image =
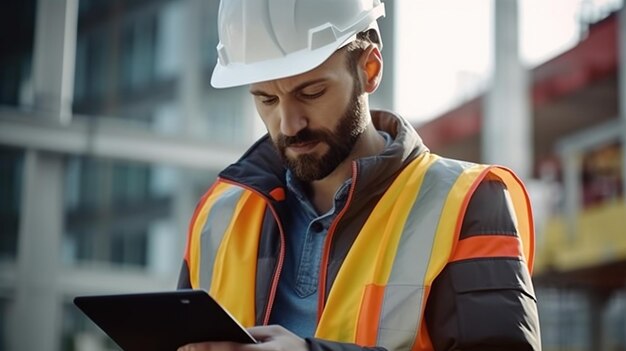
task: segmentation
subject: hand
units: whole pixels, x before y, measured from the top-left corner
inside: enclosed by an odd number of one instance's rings
[[[248,329],[249,333],[259,342],[256,344],[242,344],[230,342],[209,342],[189,344],[179,348],[178,351],[307,351],[308,349],[305,341],[301,338],[282,327],[277,325],[270,326],[259,326]]]

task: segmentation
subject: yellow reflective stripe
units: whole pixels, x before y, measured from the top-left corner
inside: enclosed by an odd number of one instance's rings
[[[215,258],[224,236],[231,222],[230,221],[233,216],[236,206],[245,192],[241,187],[232,186],[225,190],[210,210],[207,219],[206,223],[201,232],[200,247],[202,254],[199,264],[201,267],[199,280],[200,288],[210,291],[212,276],[214,269]]]
[[[215,202],[231,185],[224,183],[219,183],[213,188],[198,212],[192,224],[191,231],[189,255],[189,262],[188,262],[191,286],[195,289],[200,288],[200,271],[201,267],[200,263],[201,251],[201,236],[202,230],[207,220],[209,209],[213,206]]]
[[[366,222],[345,259],[338,273],[329,295],[316,332],[316,337],[338,341],[351,342],[355,340],[360,307],[365,291],[360,288],[373,284],[384,286],[387,282],[392,268],[397,248],[406,220],[421,186],[426,170],[439,158],[429,153],[424,153],[403,170],[380,200]]]
[[[385,234],[391,237],[385,240],[391,244],[386,246],[387,247],[394,250],[381,250],[376,246],[372,248],[378,251],[376,262],[381,262],[376,271],[373,277],[372,284],[382,285],[387,284],[393,265],[397,250],[398,243],[404,228],[408,216],[421,187],[427,170],[439,157],[428,153],[420,157],[425,159],[415,161],[412,165],[413,170],[404,172],[401,179],[402,187],[398,187],[392,197],[387,198],[385,194],[381,200],[383,206],[387,211],[392,210],[389,214],[372,221],[368,220],[363,229],[371,235],[380,236],[379,225],[387,219],[385,229]]]
[[[527,263],[528,268],[531,273],[534,261],[534,231],[533,218],[530,200],[523,184],[517,176],[509,170],[503,167],[495,167],[490,170],[503,181],[507,187],[513,203],[517,220],[517,230],[523,245],[523,250]]]
[[[529,199],[521,180],[511,171],[505,168],[497,166],[476,165],[462,173],[449,196],[441,218],[440,225],[437,230],[436,239],[433,249],[433,257],[430,262],[426,280],[433,281],[448,261],[458,239],[460,229],[467,205],[475,189],[489,172],[497,176],[506,186],[511,198],[515,212],[517,230],[524,247],[524,253],[530,271],[534,257],[534,230],[532,222],[532,212]],[[452,236],[445,233],[455,233]]]
[[[452,252],[459,235],[465,210],[471,197],[476,187],[484,175],[482,174],[487,167],[483,165],[475,165],[464,170],[462,174],[458,177],[447,197],[439,221],[436,232],[430,260],[426,274],[425,281],[430,283],[433,282],[450,259]]]
[[[436,163],[432,164],[425,173],[424,179],[418,195],[405,224],[399,248],[395,258],[394,265],[386,287],[379,327],[377,345],[382,345],[389,349],[410,349],[416,339],[420,325],[426,291],[431,282],[425,280],[436,232],[444,206],[450,192],[463,170],[473,166],[473,164],[447,159],[438,159]]]
[[[237,319],[243,326],[248,327],[255,326],[255,289],[258,247],[259,239],[266,203],[264,199],[250,191],[246,190],[237,204],[227,230],[218,249],[214,263],[214,269],[209,293]]]

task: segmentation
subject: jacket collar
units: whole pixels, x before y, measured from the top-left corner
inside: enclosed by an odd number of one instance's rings
[[[411,124],[400,116],[389,111],[371,110],[371,116],[376,129],[385,131],[391,135],[393,141],[381,154],[363,158],[357,160],[357,179],[356,192],[357,196],[363,190],[385,183],[392,176],[400,170],[412,159],[419,154],[428,150]],[[262,137],[235,163],[229,166],[220,173],[220,178],[226,179],[254,189],[269,198],[272,190],[285,187],[285,168],[268,135]]]

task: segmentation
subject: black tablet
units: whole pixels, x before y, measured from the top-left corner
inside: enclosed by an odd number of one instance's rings
[[[180,290],[176,291],[115,295],[81,296],[74,298],[74,304],[79,308],[125,351],[174,351],[179,347],[189,343],[208,341],[232,341],[242,343],[256,343],[254,339],[234,318],[203,290]]]

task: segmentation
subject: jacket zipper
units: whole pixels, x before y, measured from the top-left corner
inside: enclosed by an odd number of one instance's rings
[[[277,223],[279,230],[280,243],[279,244],[279,253],[278,262],[272,278],[272,282],[270,288],[270,293],[268,297],[267,305],[263,317],[263,325],[268,325],[278,285],[280,275],[282,271],[285,252],[285,239],[282,224],[274,207],[268,197],[264,195],[260,192],[250,187],[238,182],[223,178],[222,179],[223,181],[230,184],[242,187],[249,190],[265,199]]]
[[[332,243],[335,230],[339,222],[349,207],[356,187],[357,171],[357,163],[352,160],[352,181],[346,202],[342,209],[332,222],[329,228],[324,244],[324,250],[320,264],[320,272],[318,286],[318,301],[317,322],[318,326],[325,306],[326,294],[327,271],[330,252],[330,248]]]

